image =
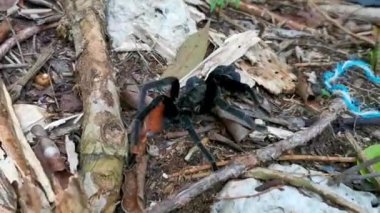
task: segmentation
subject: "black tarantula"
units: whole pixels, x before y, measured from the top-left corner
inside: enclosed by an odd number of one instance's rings
[[[135,117],[130,139],[132,147],[139,142],[145,118],[159,106],[163,106],[162,117],[170,123],[180,125],[180,127],[186,129],[194,142],[200,149],[211,164],[214,171],[217,170],[216,162],[213,156],[204,146],[201,142],[200,138],[194,129],[191,119],[193,114],[213,113],[215,107],[218,107],[230,116],[237,118],[243,126],[252,129],[254,125],[253,119],[241,110],[231,105],[222,98],[222,91],[225,90],[237,95],[248,93],[259,106],[261,102],[259,98],[249,86],[240,82],[240,75],[231,64],[230,66],[219,66],[211,72],[205,81],[197,77],[191,77],[186,83],[184,89],[180,92],[180,85],[179,80],[175,77],[169,77],[147,83],[142,87],[139,99],[138,111]],[[165,86],[172,86],[168,95],[160,95],[154,98],[149,105],[145,106],[145,99],[149,90]]]

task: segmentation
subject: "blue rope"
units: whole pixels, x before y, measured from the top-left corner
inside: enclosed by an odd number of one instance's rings
[[[345,62],[338,64],[334,71],[328,71],[324,73],[324,83],[327,90],[331,93],[335,95],[339,95],[344,101],[349,111],[358,116],[365,118],[380,118],[380,111],[374,109],[370,109],[365,111],[362,111],[360,106],[361,104],[350,96],[349,90],[345,85],[339,84],[333,84],[340,76],[344,75],[347,70],[351,68],[356,67],[361,68],[364,72],[365,76],[374,84],[380,84],[380,77],[375,76],[373,72],[368,64],[362,61],[358,60],[349,60]]]

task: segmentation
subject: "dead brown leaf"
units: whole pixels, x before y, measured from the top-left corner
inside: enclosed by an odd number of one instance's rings
[[[3,20],[0,24],[0,43],[2,43],[8,36],[11,31],[10,27],[6,20]]]
[[[201,62],[203,61],[205,55],[207,50],[208,44],[209,31],[210,21],[208,21],[204,28],[193,34],[188,37],[180,47],[177,53],[174,63],[167,68],[161,76],[162,78],[170,76],[176,77],[180,79],[187,74],[193,69]]]
[[[306,77],[303,73],[299,72],[298,77],[298,81],[296,87],[296,94],[300,96],[304,102],[305,103],[307,103],[308,100],[310,95],[311,95],[310,90],[310,85],[307,79],[307,75]]]
[[[138,109],[138,104],[140,96],[139,88],[135,85],[130,85],[126,87],[120,92],[120,99],[123,105],[128,105],[126,106],[134,109]],[[145,104],[147,105],[151,102],[152,98],[149,96],[147,96],[145,100]]]
[[[0,11],[5,11],[12,7],[13,6],[18,3],[18,0],[1,0],[0,3]]]
[[[129,170],[124,173],[125,177],[122,189],[123,191],[123,196],[121,204],[122,207],[125,212],[134,213],[139,213],[144,212],[144,193],[145,179],[148,160],[148,156],[144,155],[145,156],[136,156],[136,164],[133,169]]]
[[[78,176],[72,176],[69,178],[69,182],[67,188],[63,189],[60,186],[57,179],[53,177],[56,194],[56,211],[54,212],[61,213],[74,213],[81,212],[85,213],[90,212],[88,205],[87,198],[85,193],[81,184]]]
[[[83,107],[83,104],[79,97],[73,93],[68,93],[70,94],[63,94],[60,100],[60,106],[62,111],[65,112],[78,112],[82,111]]]
[[[38,190],[35,185],[33,185],[29,178],[25,178],[24,177],[22,185],[18,187],[18,197],[21,210],[21,212],[36,213],[41,212],[42,208],[42,203],[40,199],[40,197],[38,193]]]

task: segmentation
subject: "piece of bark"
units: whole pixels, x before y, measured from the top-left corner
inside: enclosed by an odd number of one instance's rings
[[[259,164],[279,158],[283,152],[293,149],[296,147],[304,145],[309,141],[317,136],[336,119],[338,115],[344,108],[344,103],[338,99],[333,102],[328,111],[323,113],[318,121],[310,127],[304,130],[295,133],[292,137],[270,145],[262,149],[257,150],[254,154],[251,153],[238,156],[234,159],[230,165],[206,177],[191,185],[177,194],[172,196],[166,200],[162,201],[147,209],[147,212],[157,213],[168,212],[183,206],[189,202],[195,197],[209,189],[216,184],[227,180],[231,178],[239,176],[249,169],[253,168]]]
[[[0,169],[0,212],[8,213],[15,212],[16,212],[17,208],[17,195],[13,187],[7,178],[4,174],[5,171],[1,171]]]
[[[64,0],[66,13],[70,21],[71,32],[74,40],[75,50],[78,57],[76,67],[79,74],[79,80],[78,84],[81,90],[84,112],[82,126],[83,131],[80,146],[80,160],[81,168],[79,172],[86,195],[90,198],[90,204],[91,212],[114,212],[119,199],[123,175],[123,168],[128,152],[128,140],[127,135],[120,117],[120,107],[118,93],[113,74],[104,33],[105,19],[104,9],[106,1],[96,0],[85,0],[81,1],[71,0]]]
[[[27,199],[34,202],[27,202],[28,208],[39,209],[43,202],[45,205],[48,201],[53,202],[55,198],[54,193],[51,187],[49,180],[44,172],[40,163],[34,154],[23,133],[15,113],[11,104],[11,99],[2,80],[0,78],[0,140],[2,143],[2,148],[15,164],[22,179],[15,182],[19,185],[18,193],[24,196],[25,201]],[[46,197],[41,195],[41,190],[45,191]],[[28,206],[34,204],[37,206]],[[12,175],[17,176],[17,173]]]

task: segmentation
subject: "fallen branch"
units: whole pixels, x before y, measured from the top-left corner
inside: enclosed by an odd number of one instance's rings
[[[235,158],[230,165],[206,177],[191,185],[177,194],[147,209],[148,212],[153,212],[158,213],[165,212],[169,212],[182,206],[189,202],[195,197],[209,189],[216,184],[227,180],[231,178],[240,176],[243,172],[256,166],[260,163],[270,161],[278,158],[285,151],[293,149],[299,146],[305,145],[309,141],[317,136],[336,119],[338,115],[344,108],[343,102],[339,99],[333,101],[332,105],[330,106],[329,111],[322,113],[321,117],[315,124],[304,130],[298,132],[289,138],[268,146],[262,149],[257,150],[256,154],[246,154]]]
[[[267,180],[279,179],[284,182],[293,186],[308,190],[318,194],[327,200],[332,202],[346,209],[355,212],[366,212],[361,207],[354,203],[353,203],[346,199],[341,197],[332,190],[318,184],[316,184],[307,179],[300,177],[295,176],[288,173],[277,171],[272,170],[264,168],[256,168],[247,172],[243,177],[249,178],[249,177],[258,179]]]
[[[79,76],[77,84],[80,86],[83,103],[82,133],[80,145],[80,161],[81,169],[79,170],[80,178],[87,196],[90,198],[90,212],[114,212],[119,201],[123,175],[124,164],[126,161],[128,153],[128,138],[120,116],[120,106],[117,88],[115,82],[113,70],[110,61],[109,54],[104,32],[104,20],[105,2],[100,0],[85,0],[81,1],[71,0],[65,0],[65,10],[70,22],[70,26],[77,58],[76,69]]]

